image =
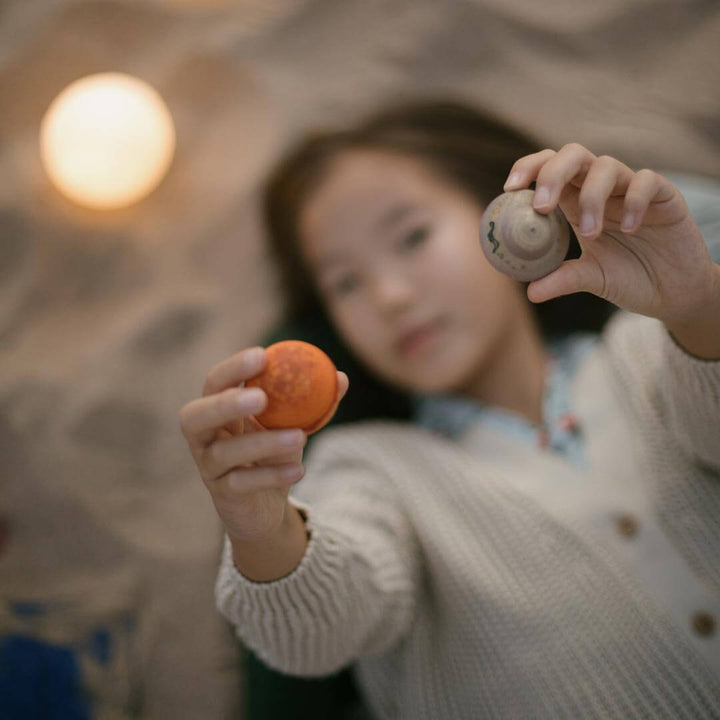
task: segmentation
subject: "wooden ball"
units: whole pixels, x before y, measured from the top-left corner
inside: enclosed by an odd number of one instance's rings
[[[330,358],[319,348],[309,343],[296,340],[286,340],[268,346],[265,351],[267,361],[264,370],[253,378],[245,382],[245,387],[261,387],[269,397],[266,409],[254,418],[266,429],[301,428],[308,434],[315,432],[328,423],[334,414],[338,404],[338,388],[336,367]]]
[[[564,261],[570,242],[569,225],[562,211],[558,207],[546,215],[536,212],[532,206],[535,191],[528,189],[523,189],[502,194],[491,201],[485,210],[481,223],[480,238],[481,247],[488,260],[497,269],[519,281],[530,281],[538,279],[552,272]]]

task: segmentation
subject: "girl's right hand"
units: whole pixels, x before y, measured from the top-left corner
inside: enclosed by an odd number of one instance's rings
[[[265,366],[266,359],[263,347],[253,347],[239,352],[215,366],[208,374],[201,397],[186,404],[179,412],[180,425],[198,469],[230,538],[239,542],[260,542],[270,539],[279,531],[287,510],[289,490],[304,474],[302,459],[307,437],[301,429],[269,430],[262,428],[253,416],[262,412],[267,403],[267,394],[260,388],[244,388],[244,382],[259,374]],[[349,383],[346,373],[338,372],[339,401],[346,393]]]

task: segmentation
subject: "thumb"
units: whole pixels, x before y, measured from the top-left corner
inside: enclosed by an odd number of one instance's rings
[[[349,379],[346,373],[342,371],[337,371],[338,383],[339,400],[343,400],[342,399],[346,394],[349,387]]]
[[[565,261],[554,271],[543,277],[530,283],[527,288],[527,296],[530,301],[536,303],[548,301],[554,298],[578,292],[588,292],[602,297],[605,286],[604,274],[599,264],[593,260],[589,260],[582,258]]]

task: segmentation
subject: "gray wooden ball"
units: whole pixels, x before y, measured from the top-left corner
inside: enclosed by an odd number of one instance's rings
[[[568,251],[570,238],[568,222],[559,207],[546,215],[536,212],[532,206],[534,190],[524,189],[501,194],[489,203],[482,217],[480,233],[481,246],[488,260],[495,268],[519,281],[532,281],[545,276],[561,265]]]

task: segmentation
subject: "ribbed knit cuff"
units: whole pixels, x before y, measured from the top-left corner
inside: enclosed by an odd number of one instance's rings
[[[323,675],[338,671],[338,649],[332,641],[328,642],[328,631],[337,625],[337,618],[341,614],[333,597],[337,592],[337,578],[342,575],[343,558],[347,558],[347,554],[332,533],[318,532],[313,522],[310,508],[296,500],[291,500],[305,518],[310,535],[306,551],[299,565],[288,576],[269,582],[257,582],[244,577],[233,564],[231,543],[226,535],[215,590],[215,596],[218,609],[234,626],[240,639],[269,665],[287,673],[302,675]]]
[[[308,544],[305,552],[298,566],[287,576],[269,582],[255,581],[244,576],[235,566],[233,561],[231,541],[226,533],[224,540],[218,582],[219,588],[221,578],[250,599],[249,608],[253,605],[252,601],[255,597],[285,595],[290,587],[297,585],[302,588],[308,581],[308,573],[312,574],[312,569],[318,549],[318,543],[316,539],[316,533],[310,509],[307,505],[293,498],[289,498],[289,502],[297,508],[305,524],[308,537]]]

